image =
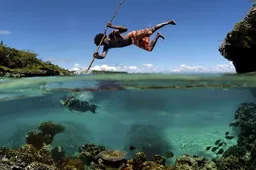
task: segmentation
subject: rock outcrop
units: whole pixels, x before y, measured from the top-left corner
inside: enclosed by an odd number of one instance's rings
[[[221,45],[219,49],[219,51],[227,60],[232,61],[237,73],[242,73],[255,72],[256,70],[255,58],[256,56],[256,5],[253,5],[253,6],[248,12],[246,17],[235,25],[232,31],[227,34],[225,39]]]

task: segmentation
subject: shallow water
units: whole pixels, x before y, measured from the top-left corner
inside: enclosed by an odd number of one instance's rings
[[[0,105],[1,111],[0,116],[1,122],[0,135],[1,133],[0,145],[8,147],[17,148],[25,143],[25,136],[28,131],[36,129],[40,122],[45,121],[53,121],[64,124],[67,127],[65,132],[56,136],[52,145],[63,145],[67,153],[72,154],[77,151],[78,146],[85,143],[90,142],[103,145],[110,149],[119,149],[128,152],[131,156],[134,151],[129,151],[129,146],[132,145],[148,154],[159,154],[164,155],[166,151],[172,151],[175,156],[170,162],[176,157],[186,153],[193,155],[201,155],[212,158],[215,154],[205,151],[205,147],[211,145],[218,139],[223,138],[226,131],[236,134],[236,130],[229,128],[229,123],[233,120],[235,111],[240,103],[245,102],[255,102],[256,100],[252,92],[256,84],[256,78],[253,76],[217,75],[183,75],[153,74],[132,74],[128,75],[91,75],[68,77],[50,77],[15,79],[0,79]],[[90,112],[81,113],[76,111],[72,112],[61,105],[60,100],[65,96],[76,95],[81,99],[100,106],[95,115]],[[227,147],[236,143],[236,137],[232,140],[227,141]]]

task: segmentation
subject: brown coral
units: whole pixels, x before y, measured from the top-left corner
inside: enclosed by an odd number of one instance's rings
[[[66,128],[62,125],[52,122],[44,122],[40,124],[38,128],[40,130],[39,132],[35,131],[31,131],[27,133],[26,139],[26,143],[28,144],[32,144],[35,148],[40,149],[45,145],[47,145],[51,144],[54,139],[54,136],[59,133],[63,132],[65,129]]]
[[[98,159],[99,159],[97,156],[99,153],[106,150],[104,146],[96,145],[92,143],[86,143],[88,144],[81,145],[79,148],[79,158],[83,161],[85,165],[90,165],[92,162],[97,163],[98,163]]]
[[[34,162],[32,163],[25,168],[25,170],[57,170],[57,168],[53,166],[50,166],[42,163],[36,162]]]
[[[44,122],[43,122],[39,125],[38,129],[42,132],[44,133],[42,134],[48,134],[52,136],[55,136],[56,134],[64,132],[65,128],[63,125],[56,123],[48,121]]]
[[[175,170],[198,170],[196,169],[205,170],[217,170],[217,168],[216,164],[212,161],[206,160],[205,158],[201,157],[190,157],[189,155],[185,155],[180,157],[176,160],[174,167]]]
[[[247,169],[244,163],[239,160],[239,158],[235,157],[231,155],[232,156],[230,156],[223,158],[223,157],[217,160],[216,163],[218,170],[247,170]]]
[[[47,139],[43,133],[41,132],[33,131],[31,131],[27,133],[26,139],[26,143],[29,144],[33,145],[34,147],[38,149],[42,148],[44,144],[49,143]]]
[[[72,170],[72,168],[74,169],[75,167],[75,170],[83,170],[85,169],[85,165],[84,165],[82,160],[79,159],[74,157],[75,158],[67,158],[67,160],[65,162],[65,167],[62,169],[71,170]]]
[[[5,158],[0,161],[6,160],[5,161],[9,162],[13,166],[25,167],[34,162],[38,162],[49,165],[54,165],[54,163],[51,157],[51,154],[48,152],[44,150],[38,150],[31,145],[25,145],[25,146],[17,150],[13,150],[4,148],[0,148],[0,158]]]
[[[165,170],[165,167],[164,166],[151,161],[146,161],[143,165],[143,166],[142,170]]]
[[[124,152],[117,150],[106,150],[108,151],[103,151],[98,154],[99,159],[100,158],[99,162],[103,167],[114,168],[119,168],[123,166],[124,166],[125,162],[125,160],[126,152]]]
[[[152,161],[156,163],[161,165],[165,165],[166,163],[166,161],[164,157],[160,155],[154,155],[152,159]]]

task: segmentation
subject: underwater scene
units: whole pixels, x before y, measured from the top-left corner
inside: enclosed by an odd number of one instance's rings
[[[40,77],[13,79],[7,78],[0,79],[0,107],[1,111],[0,118],[1,122],[0,127],[0,170],[107,170],[242,170],[256,170],[256,78],[252,75],[190,74],[114,74],[112,75],[92,75],[49,77]]]

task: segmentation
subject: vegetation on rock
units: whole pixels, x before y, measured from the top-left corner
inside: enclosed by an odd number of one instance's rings
[[[232,61],[236,70],[237,73],[241,73],[254,72],[256,71],[256,66],[254,63],[254,59],[256,55],[256,5],[254,4],[252,8],[248,11],[247,16],[241,21],[237,23],[234,27],[232,31],[228,32],[224,40],[219,49],[220,54],[230,61]]]
[[[14,48],[8,47],[1,40],[0,47],[0,76],[13,77],[23,77],[44,76],[50,76],[65,75],[69,75],[72,73],[71,72],[56,65],[55,65],[48,61],[45,62],[40,59],[37,58],[37,54],[31,51],[27,50],[18,50]]]

